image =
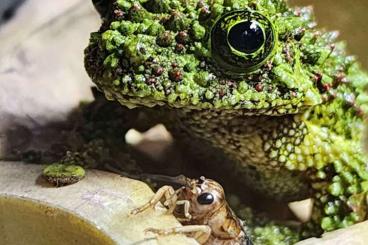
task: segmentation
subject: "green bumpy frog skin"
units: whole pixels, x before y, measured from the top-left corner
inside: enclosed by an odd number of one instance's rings
[[[366,219],[368,182],[367,157],[363,154],[362,141],[364,116],[368,109],[368,98],[366,92],[368,78],[353,57],[346,56],[344,44],[336,41],[336,32],[323,32],[317,28],[310,8],[290,8],[284,0],[134,0],[96,1],[95,6],[104,19],[99,31],[91,34],[90,42],[85,52],[85,67],[90,77],[108,99],[120,102],[123,106],[143,111],[153,124],[160,122],[166,126],[188,155],[201,159],[206,168],[219,169],[228,175],[227,170],[236,176],[234,180],[272,198],[289,201],[310,197],[314,198],[313,216],[309,225],[315,230],[328,231],[348,226]]]

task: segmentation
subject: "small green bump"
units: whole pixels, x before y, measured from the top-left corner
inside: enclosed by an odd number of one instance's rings
[[[107,30],[106,32],[102,33],[102,40],[107,50],[110,51],[118,48],[123,44],[125,40],[124,38],[119,31],[115,30]]]
[[[323,230],[328,231],[330,231],[334,229],[335,228],[335,224],[334,220],[330,217],[324,217],[321,222],[321,226]]]
[[[357,222],[361,221],[362,220],[359,216],[358,213],[354,212],[353,212],[351,213],[350,213],[348,217],[350,217],[348,218],[354,222],[354,223]]]
[[[115,54],[110,54],[112,55],[107,56],[105,60],[104,61],[104,65],[112,68],[116,68],[117,67],[119,62],[118,58],[116,58]]]
[[[199,41],[204,38],[206,33],[206,29],[201,25],[200,25],[198,21],[195,21],[192,26],[192,31],[191,33],[193,37],[193,39]]]
[[[278,155],[279,154],[277,150],[271,150],[270,154],[270,158],[273,159],[277,157]]]
[[[335,161],[334,163],[334,167],[336,172],[339,173],[343,171],[343,163],[342,165],[341,161]]]
[[[349,215],[345,217],[341,223],[341,227],[344,228],[348,227],[360,221],[361,221],[361,220],[357,214],[355,213],[350,213]]]
[[[305,97],[304,101],[306,105],[312,106],[317,105],[322,103],[321,95],[317,92],[314,90],[308,90],[305,95]]]
[[[134,80],[136,84],[143,83],[145,83],[146,78],[145,77],[145,76],[141,74],[138,74],[134,75]]]
[[[345,181],[349,182],[347,183],[352,183],[354,181],[354,177],[352,173],[347,171],[343,171],[341,174]]]
[[[223,13],[224,9],[224,6],[222,4],[214,3],[211,9],[212,14],[215,18],[219,16]],[[221,2],[220,0],[219,2]]]
[[[206,99],[210,100],[214,98],[214,93],[212,91],[208,90],[205,92],[205,95]]]
[[[337,213],[338,211],[338,209],[334,203],[330,202],[328,202],[325,206],[324,210],[327,215],[333,215]]]
[[[130,35],[134,33],[137,29],[138,28],[138,24],[137,23],[133,23],[129,21],[122,21],[119,23],[119,27],[118,29],[120,30],[121,34],[126,35]],[[116,23],[115,21],[114,23]]]
[[[292,152],[292,151],[294,148],[292,144],[288,143],[286,147],[286,148],[288,152]]]
[[[287,160],[285,155],[281,155],[279,158],[279,162],[283,163],[287,161],[285,160]]]
[[[119,79],[115,79],[113,82],[113,83],[115,86],[119,86],[120,84],[120,80]]]
[[[239,85],[238,89],[240,93],[244,93],[249,90],[249,85],[245,82],[243,81],[239,83]]]
[[[178,96],[177,94],[173,93],[171,94],[169,94],[167,100],[168,98],[168,103],[172,104],[173,103],[177,100]]]
[[[156,22],[152,22],[150,26],[147,29],[147,33],[152,36],[155,36],[159,34],[160,33],[164,32],[164,27],[158,23]]]
[[[328,189],[329,193],[333,195],[334,196],[339,196],[343,194],[344,192],[344,190],[342,184],[339,182],[335,182],[330,185]]]
[[[119,21],[115,21],[111,23],[110,26],[111,29],[115,30],[119,29],[121,24],[120,23]]]
[[[143,73],[145,71],[145,67],[143,65],[139,65],[141,66],[138,66],[138,72]]]
[[[132,3],[128,1],[124,0],[117,0],[117,3],[120,9],[121,8],[123,10],[128,10],[132,7]]]
[[[325,179],[326,177],[326,173],[325,172],[320,170],[320,171],[317,172],[317,177],[320,179]]]
[[[320,196],[319,201],[320,199],[321,203],[327,203],[329,197],[326,195],[322,195],[324,196]]]
[[[285,165],[285,166],[287,169],[292,171],[296,169],[296,168],[295,164],[291,163],[292,162],[287,162]]]
[[[209,79],[209,73],[204,71],[203,71],[196,73],[194,76],[194,81],[199,85],[205,87],[207,86]]]
[[[341,177],[338,175],[337,175],[332,178],[333,182],[341,182]]]
[[[184,71],[189,72],[193,72],[196,68],[197,65],[195,64],[197,63],[189,62],[187,63],[186,63],[184,67]]]

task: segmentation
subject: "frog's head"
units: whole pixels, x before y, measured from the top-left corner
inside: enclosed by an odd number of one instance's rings
[[[103,24],[98,32],[92,33],[90,43],[86,51],[85,65],[89,75],[108,98],[114,99],[129,107],[164,105],[175,108],[244,110],[250,114],[259,115],[277,115],[292,114],[321,103],[329,97],[329,86],[341,81],[353,61],[343,55],[343,45],[333,44],[336,33],[322,33],[316,30],[310,8],[290,9],[284,0],[119,0],[115,1],[97,0],[93,2],[103,18]]]

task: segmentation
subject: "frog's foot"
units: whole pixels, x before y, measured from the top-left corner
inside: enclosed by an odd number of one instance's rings
[[[307,224],[308,229],[307,227],[306,231],[311,230],[315,232],[319,231],[320,233],[334,230],[344,228],[363,221],[367,218],[367,205],[368,197],[366,192],[353,193],[355,194],[337,196],[329,194],[323,194],[319,193],[316,195],[311,222]]]
[[[81,166],[75,165],[68,165],[60,163],[55,163],[46,167],[43,171],[42,176],[50,183],[57,187],[73,184],[79,181],[85,177],[85,171]]]
[[[347,227],[359,222],[366,220],[368,216],[368,173],[362,168],[358,171],[347,165],[341,166],[337,162],[327,168],[330,173],[320,173],[318,177],[320,181],[313,183],[312,188],[316,191],[314,208],[312,218],[312,223],[317,224],[319,229],[323,231],[331,231],[333,230]],[[356,166],[363,166],[362,163]]]

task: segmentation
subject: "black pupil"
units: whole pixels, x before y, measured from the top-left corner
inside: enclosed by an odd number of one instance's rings
[[[228,34],[228,40],[231,46],[238,51],[249,54],[254,52],[258,50],[263,44],[265,40],[264,38],[264,34],[261,28],[257,22],[251,21],[245,21],[247,22],[242,22],[234,25],[230,30]]]
[[[213,195],[210,193],[203,193],[197,197],[197,199],[198,203],[204,205],[208,205],[213,203],[214,199]]]

